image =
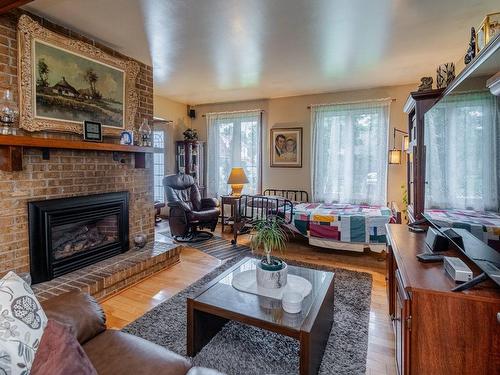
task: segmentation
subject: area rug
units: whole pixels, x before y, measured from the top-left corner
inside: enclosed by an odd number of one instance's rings
[[[299,348],[298,341],[284,336],[234,322],[230,322],[191,360],[195,365],[209,367],[230,375],[285,374],[298,374],[299,362]],[[289,262],[287,263],[334,271],[335,277],[334,323],[320,369],[319,374],[365,374],[367,352],[369,317],[372,279],[370,274],[340,269],[332,269],[308,264]],[[122,330],[156,343],[186,357],[186,297],[241,259],[241,257],[235,257],[176,295],[153,309]]]
[[[220,260],[227,260],[242,255],[249,256],[252,250],[247,246],[236,244],[235,245],[231,244],[230,240],[224,239],[218,236],[215,236],[210,239],[202,242],[194,243],[190,243],[186,245],[195,248]]]
[[[246,255],[246,256],[250,255],[251,251],[249,247],[243,245],[235,244],[236,245],[231,244],[230,240],[224,239],[218,236],[214,236],[206,241],[199,242],[185,243],[185,245],[191,247],[195,248],[212,256],[220,260],[224,261],[233,258],[237,256]],[[168,237],[172,238],[170,231],[159,232],[159,234]]]

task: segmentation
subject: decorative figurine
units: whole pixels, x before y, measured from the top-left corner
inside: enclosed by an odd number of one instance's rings
[[[198,140],[198,135],[196,130],[194,129],[188,128],[187,130],[183,132],[184,140],[194,141]]]
[[[446,64],[439,65],[437,69],[436,84],[438,89],[439,88],[445,88],[454,80],[455,76],[455,68],[454,63],[444,63]]]
[[[151,134],[152,132],[147,119],[143,119],[143,121],[139,129],[141,144],[141,146],[148,147],[152,147],[152,139]]]
[[[476,35],[474,27],[472,27],[471,30],[471,35],[468,49],[464,58],[464,62],[466,65],[470,63],[474,58],[476,54]]]
[[[433,78],[431,77],[422,77],[421,79],[421,83],[418,88],[418,91],[427,91],[432,89]]]
[[[122,131],[120,137],[120,144],[125,145],[133,145],[133,132],[131,131]]]
[[[147,239],[146,235],[144,234],[140,233],[134,236],[134,243],[138,249],[142,248],[146,245]]]

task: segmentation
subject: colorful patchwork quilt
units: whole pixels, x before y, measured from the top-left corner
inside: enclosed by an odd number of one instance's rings
[[[379,206],[356,205],[346,204],[304,203],[294,204],[292,224],[298,232],[306,236],[308,235],[312,237],[326,238],[344,242],[359,243],[386,243],[386,233],[385,224],[389,223],[393,217],[390,208]]]
[[[462,228],[467,230],[475,236],[495,249],[500,250],[500,213],[494,212],[481,212],[469,210],[443,209],[427,209],[425,212],[426,217],[438,226],[445,227],[449,227]]]

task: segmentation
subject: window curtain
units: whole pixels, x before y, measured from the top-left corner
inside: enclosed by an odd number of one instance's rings
[[[443,208],[470,209],[480,211],[499,211],[499,186],[500,148],[499,98],[492,95],[488,92],[471,92],[452,95],[444,99],[425,114],[426,178],[426,186],[425,197],[427,208]]]
[[[154,152],[153,157],[154,197],[154,201],[165,202],[163,179],[166,174],[165,165],[166,160],[165,159],[166,154],[165,151],[165,137],[166,133],[164,129],[155,129],[153,132],[153,142]]]
[[[311,110],[312,138],[312,186],[314,202],[386,205],[388,150],[388,136],[390,105],[390,98],[368,102],[325,105],[312,105]]]
[[[261,150],[261,110],[219,113],[210,113],[206,115],[208,131],[208,195],[212,197],[229,194],[231,189],[227,182],[228,177],[233,167],[243,167],[249,182],[244,185],[243,194],[255,194],[259,192],[260,180]]]

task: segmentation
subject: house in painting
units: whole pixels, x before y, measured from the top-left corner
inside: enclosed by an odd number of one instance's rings
[[[52,92],[63,96],[72,97],[79,97],[81,93],[67,82],[64,76],[63,76],[61,80],[56,84],[52,87]]]

